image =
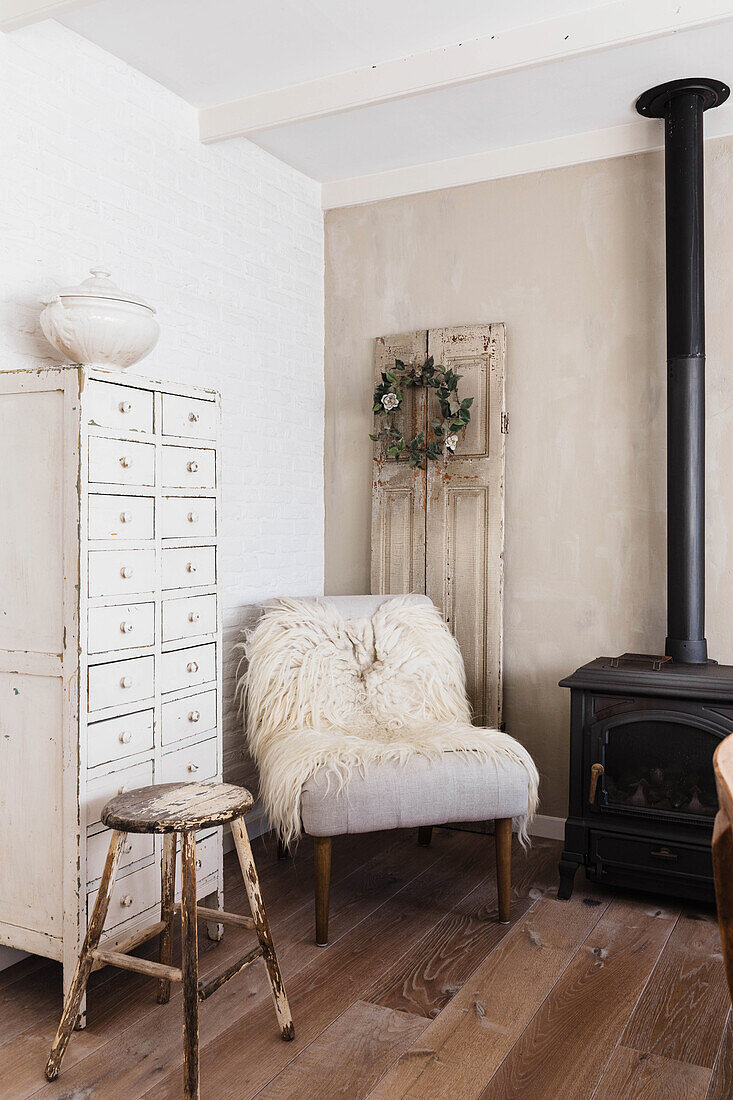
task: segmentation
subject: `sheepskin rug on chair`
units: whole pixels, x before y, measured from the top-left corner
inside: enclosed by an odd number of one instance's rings
[[[247,666],[238,683],[239,698],[244,703],[246,738],[260,773],[260,795],[272,826],[286,843],[301,835],[300,794],[302,786],[318,769],[327,769],[337,791],[347,784],[355,768],[364,772],[374,762],[391,761],[407,767],[413,756],[436,757],[446,751],[461,751],[485,758],[508,757],[526,768],[529,787],[529,815],[519,823],[521,839],[526,839],[527,823],[537,805],[538,773],[529,753],[506,732],[472,726],[463,661],[457,644],[434,606],[404,595],[385,601],[370,618],[346,619],[332,606],[308,600],[284,598],[268,602],[258,623],[242,645]]]

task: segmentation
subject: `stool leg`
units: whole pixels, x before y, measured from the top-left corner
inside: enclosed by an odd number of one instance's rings
[[[253,920],[267,969],[278,1022],[280,1026],[282,1039],[288,1041],[294,1039],[294,1029],[290,1010],[260,890],[259,882],[244,819],[240,817],[233,820],[231,824],[232,833],[238,856]]]
[[[184,1100],[199,1100],[199,1036],[198,1013],[198,955],[196,881],[196,844],[195,831],[185,831],[181,837],[181,866],[182,878],[181,901],[182,971],[184,1025],[183,1049],[184,1065]]]
[[[512,833],[512,818],[495,820],[495,843],[497,876],[499,923],[508,924],[510,920],[511,886],[511,855]]]
[[[45,1072],[48,1081],[56,1079],[77,1017],[94,961],[93,954],[99,943],[107,914],[110,898],[126,836],[125,832],[113,831],[99,888],[83,945],[79,955],[74,976],[67,995],[57,1033],[49,1056]]]
[[[224,931],[224,924],[211,920],[206,922],[206,927],[208,939],[213,942],[219,942],[223,939]],[[205,905],[210,908],[220,910],[224,910],[223,890],[217,889],[208,894],[205,900]]]
[[[161,920],[165,922],[166,928],[160,933],[159,946],[159,962],[168,966],[172,965],[174,901],[175,887],[175,872],[177,837],[175,832],[164,834],[161,868]],[[158,981],[157,1002],[165,1005],[170,999],[170,980],[162,978]]]

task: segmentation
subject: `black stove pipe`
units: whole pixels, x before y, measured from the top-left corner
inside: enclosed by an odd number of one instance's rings
[[[730,89],[719,81],[693,78],[669,82],[646,91],[635,104],[638,112],[646,117],[665,118],[666,295],[667,315],[667,531],[668,633],[665,653],[673,660],[693,665],[708,661],[704,625],[705,603],[705,397],[703,112],[727,100]]]

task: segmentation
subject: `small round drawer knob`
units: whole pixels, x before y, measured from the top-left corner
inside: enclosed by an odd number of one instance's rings
[[[123,676],[120,680],[120,684],[121,688],[126,689],[132,687],[133,682],[131,677]]]
[[[192,460],[187,463],[187,468],[188,472],[193,473],[198,472],[198,461]]]
[[[127,621],[123,621],[120,625],[121,632],[126,634],[131,633],[134,629],[134,623]]]
[[[124,907],[130,907],[133,903],[133,899],[132,895],[127,894],[120,897],[120,905]]]
[[[123,579],[130,579],[133,575],[133,571],[132,567],[124,566],[120,570],[120,574]]]
[[[127,790],[127,786],[123,784],[118,789],[117,793],[120,795],[124,794]]]
[[[188,562],[186,566],[187,572],[192,573],[196,573],[197,569],[196,564],[192,562]]]
[[[192,710],[188,716],[188,720],[193,723],[197,723],[200,719],[200,712],[197,710]]]
[[[200,618],[200,613],[191,611],[188,616],[189,622],[193,623],[198,622]]]
[[[199,770],[199,765],[193,762],[188,764],[187,769],[188,771],[193,773]]]
[[[129,744],[132,738],[132,733],[129,731],[124,731],[119,734],[119,741],[123,744]]]
[[[132,464],[132,459],[127,456],[123,456],[119,458],[120,465],[124,468],[129,468]]]
[[[132,403],[128,401],[120,401],[119,404],[119,411],[124,414],[128,413],[132,411]]]
[[[189,414],[188,418],[190,422],[195,423],[199,421],[200,417],[199,413],[192,411]]]
[[[196,861],[196,869],[201,870],[203,865],[202,861],[199,857]]]
[[[120,513],[120,521],[123,523],[130,523],[132,520],[132,513],[128,511]]]
[[[196,523],[199,517],[196,511],[189,512],[187,517],[188,521],[192,523]]]
[[[191,674],[197,673],[199,669],[198,663],[194,661],[187,663],[187,672]]]
[[[127,854],[131,853],[133,849],[133,845],[130,841],[124,845],[123,851],[126,855]]]

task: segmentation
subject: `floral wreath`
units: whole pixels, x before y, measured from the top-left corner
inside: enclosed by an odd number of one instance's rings
[[[385,426],[369,437],[374,441],[385,443],[388,457],[398,458],[406,449],[409,456],[409,466],[425,470],[428,460],[438,460],[444,455],[453,454],[459,440],[459,435],[470,421],[470,408],[474,399],[470,397],[459,400],[457,387],[461,377],[448,368],[435,364],[432,356],[428,356],[423,364],[415,363],[408,365],[396,358],[394,369],[381,374],[381,383],[376,387],[373,397],[373,411],[375,416],[387,418]],[[422,386],[435,389],[442,417],[432,419],[430,423],[432,438],[426,440],[424,432],[420,432],[407,443],[403,434],[394,424],[393,416],[403,400],[403,388]]]

